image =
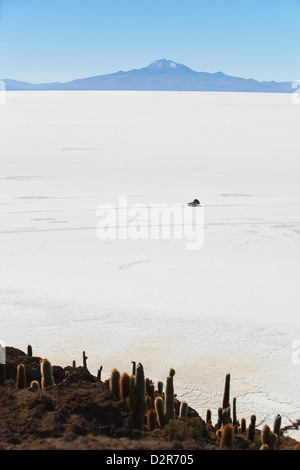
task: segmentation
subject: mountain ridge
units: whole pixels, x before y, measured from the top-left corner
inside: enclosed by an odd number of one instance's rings
[[[251,78],[248,79],[227,75],[220,71],[215,73],[199,72],[193,70],[186,66],[167,59],[159,59],[140,69],[134,69],[127,71],[119,71],[114,73],[89,77],[65,82],[57,82],[37,84],[8,79],[3,80],[8,91],[67,90],[121,90],[144,91],[211,91],[234,92],[254,92],[277,93],[293,93],[292,82],[286,82],[266,81],[260,82]]]

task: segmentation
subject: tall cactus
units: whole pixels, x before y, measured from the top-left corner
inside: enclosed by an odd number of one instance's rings
[[[278,414],[275,419],[274,422],[274,424],[273,433],[277,435],[277,448],[279,448],[280,444],[280,438],[281,420],[281,416]]]
[[[149,395],[150,395],[149,390],[150,384],[151,382],[149,378],[146,378],[145,381],[145,386],[146,394]]]
[[[171,419],[174,419],[174,391],[173,378],[174,374],[171,376],[167,377],[166,383],[166,387],[164,405],[165,424],[168,424]]]
[[[243,418],[242,417],[241,422],[240,432],[243,434],[246,432],[246,420],[247,419]]]
[[[225,379],[225,383],[223,399],[223,404],[222,408],[224,409],[228,409],[230,406],[230,374],[227,374]]]
[[[254,415],[252,415],[250,421],[250,423],[248,429],[248,439],[253,442],[254,440],[255,434],[256,416]]]
[[[278,447],[278,436],[276,434],[272,433],[271,434],[270,438],[270,442],[269,446],[270,450],[276,450]]]
[[[146,407],[148,412],[151,409],[153,409],[153,405],[152,398],[148,395],[146,395]]]
[[[43,359],[45,360],[42,360],[40,365],[41,373],[41,383],[42,389],[53,386],[55,385],[53,376],[51,363],[47,359]]]
[[[238,424],[237,418],[236,407],[236,398],[233,398],[233,414],[232,416],[233,426],[237,426]]]
[[[153,431],[155,429],[156,425],[156,414],[154,410],[155,409],[150,409],[147,414],[147,426],[149,431]]]
[[[129,409],[133,412],[134,410],[135,401],[134,392],[135,377],[134,375],[130,375],[129,378],[129,395],[126,400],[127,405]]]
[[[163,428],[164,424],[164,407],[163,398],[161,397],[157,397],[155,400],[155,409],[157,417],[157,420],[160,427]]]
[[[231,423],[230,410],[231,412],[230,408],[226,408],[228,409],[223,409],[222,412],[222,422],[223,426],[224,426]]]
[[[188,413],[188,406],[187,402],[183,401],[182,401],[180,406],[179,417],[180,418],[186,418]]]
[[[109,383],[109,388],[116,398],[118,401],[120,398],[120,384],[119,386],[120,378],[120,372],[115,368],[114,368],[111,373]]]
[[[206,424],[209,424],[211,422],[212,418],[212,414],[210,409],[208,409],[206,413]]]
[[[152,401],[152,409],[154,404],[155,398],[155,387],[153,383],[150,383],[149,388],[149,395]]]
[[[121,400],[127,400],[125,399],[129,396],[130,386],[130,379],[129,375],[125,372],[126,373],[123,373],[120,379],[120,384],[119,388],[120,392],[120,396]]]
[[[162,396],[163,392],[163,382],[159,381],[158,384],[157,391],[158,389],[158,394]]]
[[[222,425],[223,414],[223,410],[220,406],[218,409],[218,419],[217,426],[216,424],[217,429],[221,429]]]
[[[223,427],[221,437],[221,441],[220,445],[221,449],[232,449],[233,447],[234,434],[234,430],[232,424],[228,424]]]
[[[26,373],[24,364],[19,364],[17,368],[16,387],[18,389],[25,389],[26,387]]]
[[[137,429],[142,429],[144,422],[144,416],[146,412],[146,406],[145,383],[144,370],[141,363],[139,363],[136,368],[136,371],[134,387],[134,402],[133,423],[133,427]]]
[[[264,425],[261,432],[261,441],[262,445],[267,445],[268,447],[270,443],[271,433],[270,427],[268,425]]]
[[[86,370],[87,368],[87,361],[88,357],[86,355],[84,350],[83,352],[83,366]]]
[[[101,365],[97,372],[97,378],[101,383],[101,376],[103,368],[103,366]]]

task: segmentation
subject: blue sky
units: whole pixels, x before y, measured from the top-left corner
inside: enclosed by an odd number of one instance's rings
[[[300,79],[300,0],[0,0],[0,42],[1,48],[0,77],[35,82],[63,81],[143,67],[160,58],[166,58],[186,65],[198,71],[216,72],[220,71],[232,75],[261,80],[291,81]]]

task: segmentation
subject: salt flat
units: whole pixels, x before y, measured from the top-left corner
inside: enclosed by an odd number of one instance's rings
[[[8,92],[6,105],[0,105],[0,205],[1,339],[7,344],[25,349],[30,342],[36,354],[48,357],[52,362],[67,365],[75,358],[80,363],[82,350],[87,351],[89,367],[94,374],[102,363],[106,377],[114,366],[128,371],[132,360],[143,362],[147,376],[164,380],[171,366],[176,369],[176,392],[202,413],[209,406],[215,413],[220,405],[225,373],[232,374],[232,395],[237,397],[239,418],[256,413],[260,422],[281,413],[290,418],[300,418],[300,366],[292,363],[293,342],[300,339],[299,309],[300,305],[299,283],[300,187],[299,135],[300,106],[293,105],[289,95],[227,93],[153,92]],[[117,204],[120,195],[126,195],[130,204],[175,203],[182,205],[198,196],[205,206],[205,244],[201,251],[187,251],[182,240],[99,240],[96,235],[96,208],[103,203]]]

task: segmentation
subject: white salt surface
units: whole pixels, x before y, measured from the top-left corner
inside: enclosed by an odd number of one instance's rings
[[[231,395],[237,397],[238,418],[256,414],[259,423],[270,420],[278,413],[285,416],[284,425],[290,419],[300,418],[300,366],[292,363],[293,342],[300,339],[299,243],[300,227],[300,175],[299,140],[300,106],[293,105],[289,95],[162,92],[9,92],[6,105],[0,105],[0,209],[1,341],[25,350],[28,343],[32,344],[36,355],[49,358],[53,364],[68,365],[74,358],[80,364],[83,350],[87,352],[89,369],[94,373],[102,363],[105,378],[113,367],[130,371],[132,360],[143,363],[146,375],[156,380],[165,380],[170,366],[176,369],[175,392],[203,414],[209,406],[215,415],[221,403],[225,373],[232,373]],[[201,251],[187,251],[182,240],[125,241],[99,241],[96,236],[96,207],[103,203],[117,204],[119,195],[126,195],[130,204],[172,203],[183,204],[197,197],[205,204],[205,244]]]

